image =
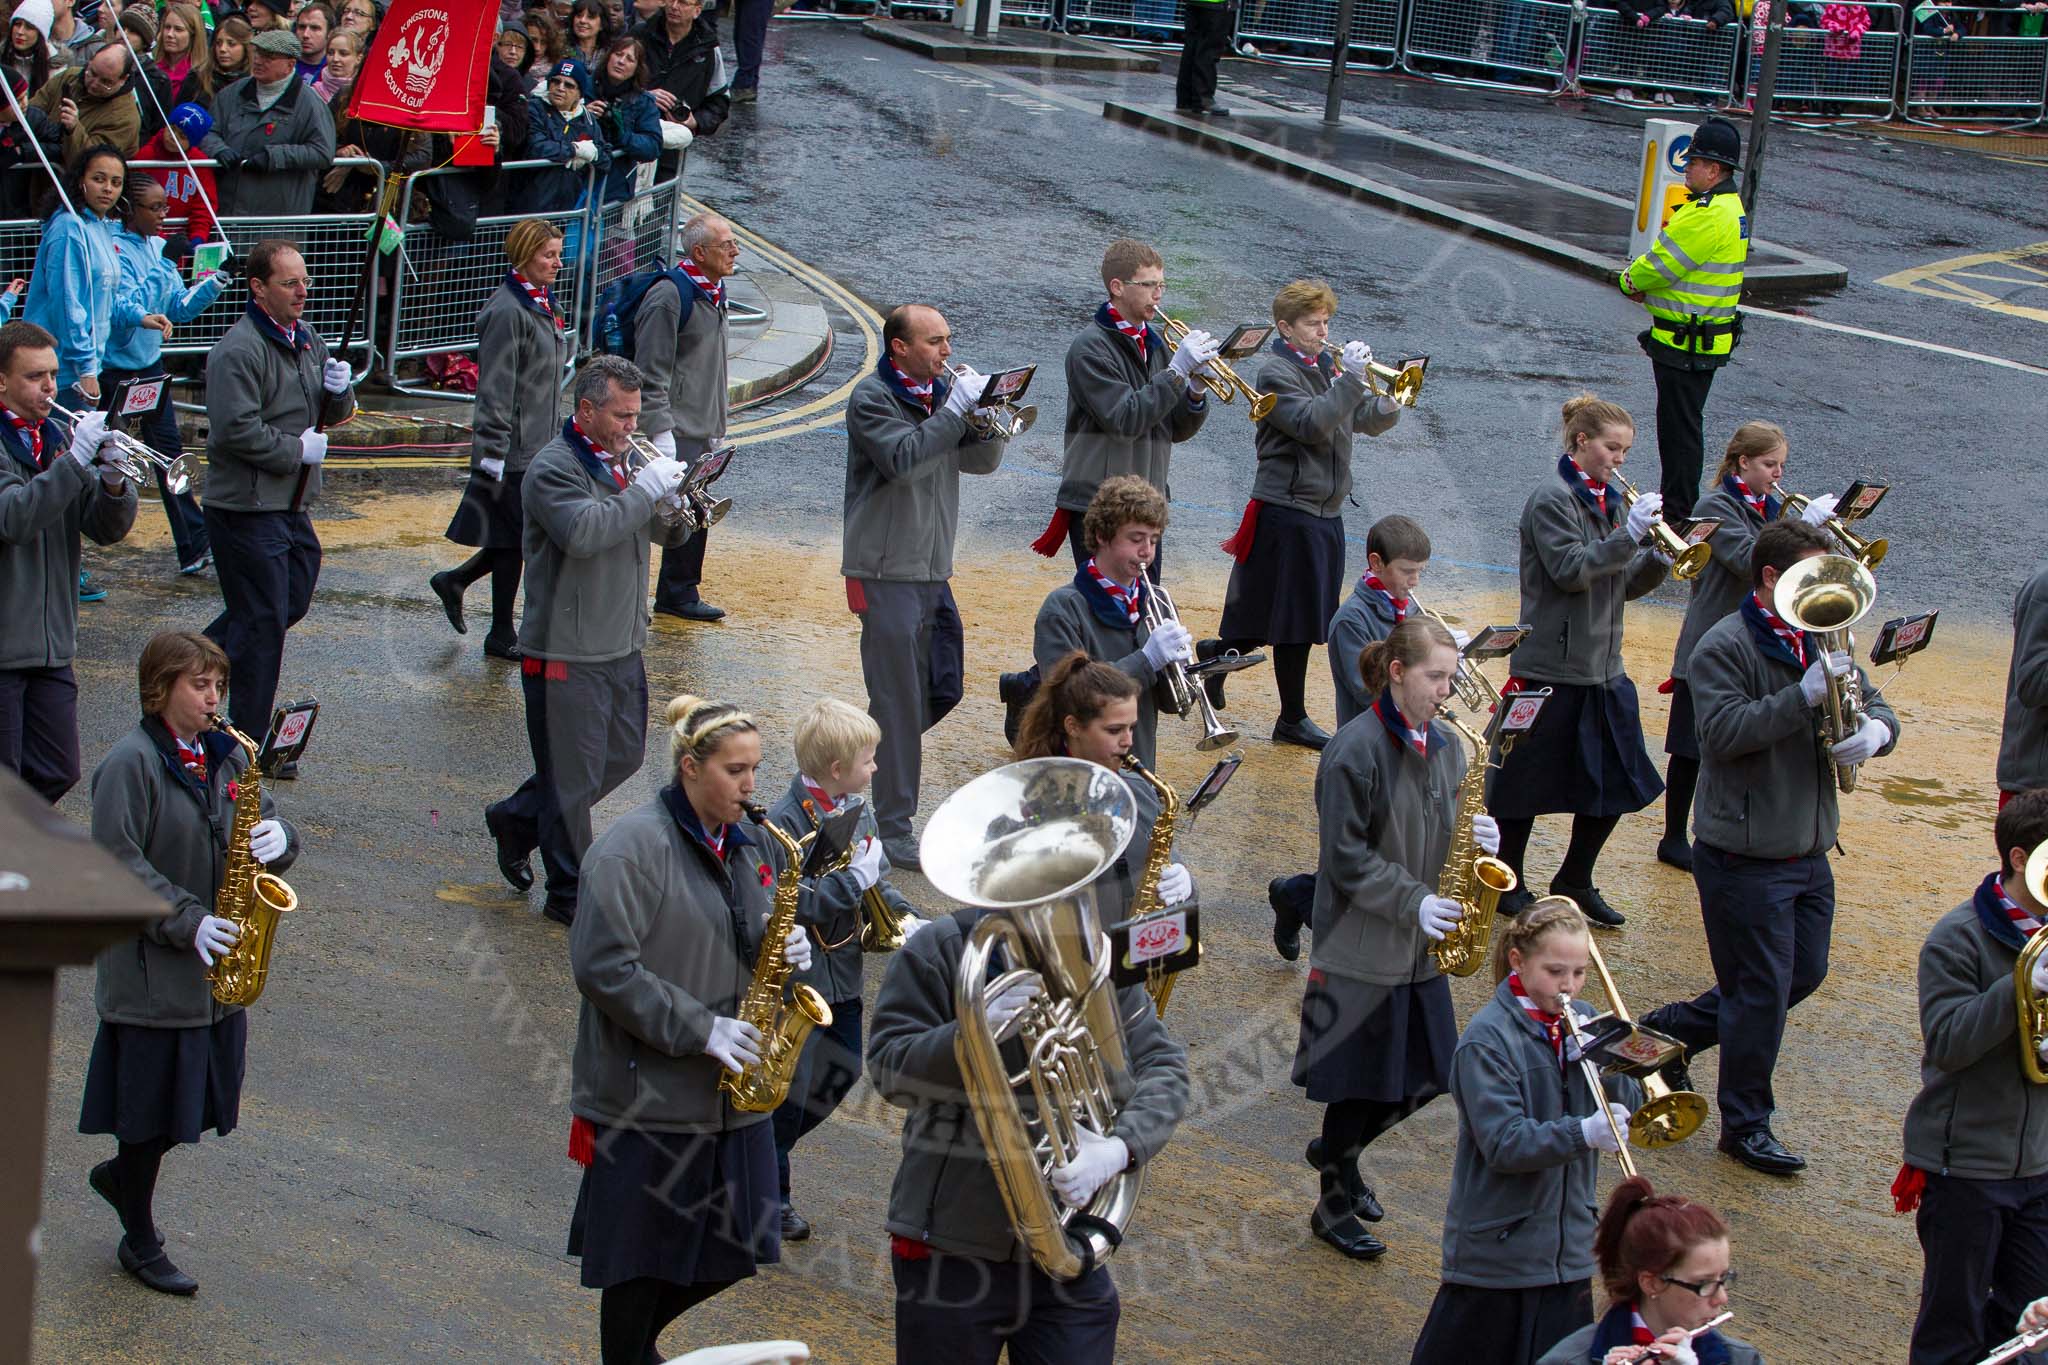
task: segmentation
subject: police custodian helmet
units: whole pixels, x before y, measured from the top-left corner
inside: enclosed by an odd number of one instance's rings
[[[1717,162],[1732,169],[1740,169],[1740,137],[1734,126],[1721,118],[1709,118],[1700,124],[1693,135],[1688,156],[1706,161]]]

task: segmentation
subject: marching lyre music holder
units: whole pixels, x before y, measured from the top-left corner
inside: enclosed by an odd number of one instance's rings
[[[1201,959],[1199,903],[1192,901],[1112,924],[1107,931],[1112,947],[1112,982],[1117,988],[1145,983],[1159,976],[1171,975],[1197,966]],[[1181,806],[1181,817],[1190,829],[1202,810],[1218,797],[1243,762],[1243,752],[1234,752],[1217,762]]]

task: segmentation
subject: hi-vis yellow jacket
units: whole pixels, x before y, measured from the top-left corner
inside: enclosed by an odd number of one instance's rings
[[[1642,292],[1652,320],[1649,349],[1654,360],[1659,346],[1682,352],[1687,358],[1712,364],[1726,359],[1740,335],[1738,305],[1748,249],[1748,221],[1739,195],[1730,184],[1696,196],[1678,208],[1649,251],[1632,262],[1619,276],[1618,285],[1624,293]]]

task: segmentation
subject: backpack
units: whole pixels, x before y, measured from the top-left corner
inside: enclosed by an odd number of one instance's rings
[[[679,269],[659,267],[629,274],[606,286],[600,294],[592,320],[591,343],[599,352],[634,360],[636,314],[644,296],[653,285],[663,278],[671,279],[677,287],[686,319],[693,303],[694,286]]]

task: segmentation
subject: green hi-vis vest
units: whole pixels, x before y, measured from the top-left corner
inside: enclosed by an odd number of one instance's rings
[[[1735,347],[1739,326],[1737,310],[1748,249],[1749,227],[1741,200],[1732,185],[1695,197],[1678,208],[1649,251],[1632,262],[1620,275],[1618,283],[1623,293],[1642,292],[1652,320],[1652,341],[1700,357],[1725,357]]]

